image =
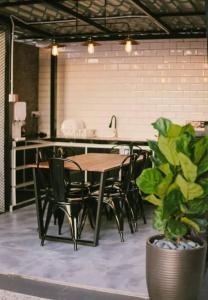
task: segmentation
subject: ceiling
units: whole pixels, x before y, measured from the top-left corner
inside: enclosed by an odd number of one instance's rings
[[[0,24],[10,24],[14,21],[14,32],[16,40],[28,42],[32,41],[56,39],[61,42],[76,42],[85,40],[89,38],[96,40],[117,40],[122,39],[128,36],[137,39],[176,38],[195,38],[206,37],[208,30],[208,0],[117,0],[56,0],[0,0]]]

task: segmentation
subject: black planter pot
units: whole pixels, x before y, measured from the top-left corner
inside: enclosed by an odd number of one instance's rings
[[[152,244],[155,239],[163,239],[162,235],[152,236],[147,242],[146,247],[146,274],[147,284],[150,300],[197,300],[204,272],[207,245],[205,241],[199,241],[201,246],[201,247],[193,249],[181,250],[162,249]]]

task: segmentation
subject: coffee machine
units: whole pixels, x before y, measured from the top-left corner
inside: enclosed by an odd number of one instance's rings
[[[25,137],[22,137],[22,127],[25,123],[26,115],[26,102],[18,101],[13,103],[13,114],[12,131],[12,136],[13,140],[18,141],[26,140],[25,139]]]

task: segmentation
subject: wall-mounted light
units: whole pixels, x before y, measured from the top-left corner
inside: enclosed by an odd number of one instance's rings
[[[101,44],[94,41],[90,38],[90,39],[82,44],[83,46],[87,46],[87,50],[89,54],[93,54],[95,51],[95,46],[100,46]]]
[[[121,42],[120,44],[124,45],[124,48],[127,53],[130,53],[132,50],[132,46],[134,45],[138,45],[139,43],[135,40],[129,37],[128,36],[125,40],[121,41]]]

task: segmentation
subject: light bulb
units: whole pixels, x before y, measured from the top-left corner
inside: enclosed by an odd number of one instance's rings
[[[89,54],[93,54],[95,49],[93,42],[89,42],[88,47],[88,52]]]
[[[59,45],[55,44],[53,45],[52,46],[52,52],[51,52],[53,56],[57,56],[58,54],[58,46]]]
[[[125,50],[128,54],[129,53],[132,51],[132,44],[131,40],[127,40],[125,44]]]

